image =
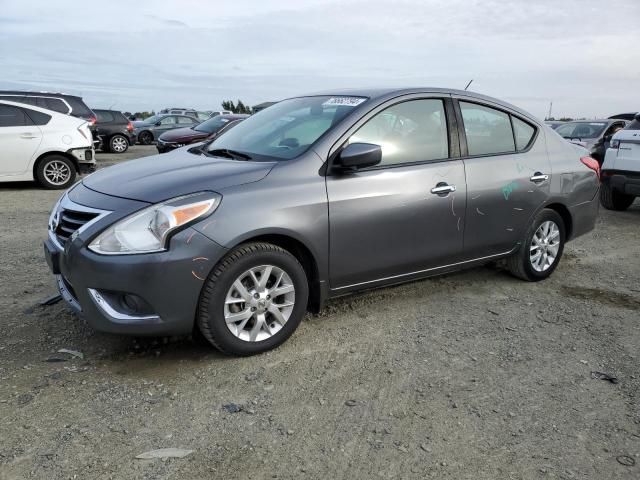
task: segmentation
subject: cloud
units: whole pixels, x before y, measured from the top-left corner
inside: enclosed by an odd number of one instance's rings
[[[112,105],[125,110],[156,109],[176,104],[215,109],[223,99],[241,99],[251,104],[329,88],[380,86],[438,86],[461,88],[473,77],[472,89],[510,101],[542,117],[553,100],[556,114],[593,116],[640,109],[637,81],[640,76],[640,53],[637,49],[636,23],[640,15],[640,2],[629,0],[616,1],[615,12],[604,9],[600,1],[587,0],[540,1],[397,0],[392,3],[380,0],[304,1],[277,1],[237,0],[233,2],[167,1],[111,2],[108,13],[97,4],[85,3],[80,13],[71,0],[44,3],[25,0],[13,3],[0,18],[0,62],[3,66],[0,87],[61,90],[83,95],[88,104],[96,107]],[[64,10],[68,15],[52,14]]]

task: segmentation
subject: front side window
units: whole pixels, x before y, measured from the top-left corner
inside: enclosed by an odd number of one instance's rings
[[[380,145],[382,149],[382,160],[380,165],[392,165],[417,162],[447,158],[449,149],[447,127],[443,101],[439,99],[419,99],[400,103],[383,110],[370,119],[349,138],[349,143],[368,143]]]
[[[325,133],[361,104],[368,98],[347,96],[314,96],[295,98],[282,101],[251,116],[210,144],[208,148],[209,153],[218,150],[231,150],[245,154],[255,160],[283,160],[295,158],[304,152]]]
[[[513,125],[516,142],[516,147],[518,151],[525,150],[529,145],[534,136],[535,132],[535,128],[529,124],[517,118],[512,116]]]
[[[160,120],[160,124],[163,125],[172,125],[176,123],[176,121],[175,117],[174,117],[168,116],[170,117],[165,117]]]
[[[5,105],[0,105],[0,127],[9,127],[24,126],[30,124],[30,121],[28,121],[23,111],[19,108],[11,106]]]
[[[468,149],[468,154],[472,156],[505,153],[515,151],[514,138],[510,120],[508,114],[496,109],[478,104],[460,101],[459,103],[463,119]]]

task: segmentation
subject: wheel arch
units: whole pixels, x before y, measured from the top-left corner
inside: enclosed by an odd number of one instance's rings
[[[32,168],[32,173],[34,180],[37,178],[37,170],[41,162],[47,157],[53,155],[58,155],[66,158],[71,161],[74,166],[76,170],[76,174],[80,172],[79,164],[77,159],[71,155],[65,152],[59,151],[49,151],[41,154],[34,162]]]
[[[573,234],[573,218],[568,208],[563,203],[557,202],[553,202],[544,205],[543,207],[554,211],[560,215],[564,223],[566,240],[567,241],[571,239]]]
[[[321,273],[317,257],[305,242],[288,232],[254,232],[254,233],[240,239],[228,250],[230,251],[243,244],[259,242],[270,243],[278,246],[289,252],[300,262],[307,276],[309,287],[309,299],[307,308],[316,314],[322,307],[326,296],[322,286]]]

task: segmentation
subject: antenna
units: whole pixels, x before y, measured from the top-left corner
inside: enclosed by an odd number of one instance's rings
[[[471,79],[465,87],[464,90],[466,91],[473,81],[473,79]]]

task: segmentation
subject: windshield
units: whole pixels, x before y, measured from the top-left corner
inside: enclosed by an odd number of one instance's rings
[[[161,120],[162,118],[162,116],[158,115],[154,115],[143,120],[144,122],[149,123],[155,123]]]
[[[554,130],[563,137],[571,139],[574,138],[597,138],[600,136],[607,126],[607,122],[570,122],[559,126]]]
[[[318,96],[289,99],[278,103],[251,116],[213,142],[208,148],[208,153],[217,150],[231,150],[245,154],[256,160],[291,159],[303,153],[326,132],[367,99],[362,97],[336,96]]]
[[[194,130],[205,133],[211,134],[216,132],[232,120],[222,117],[218,116],[210,119],[201,123],[194,128]]]

